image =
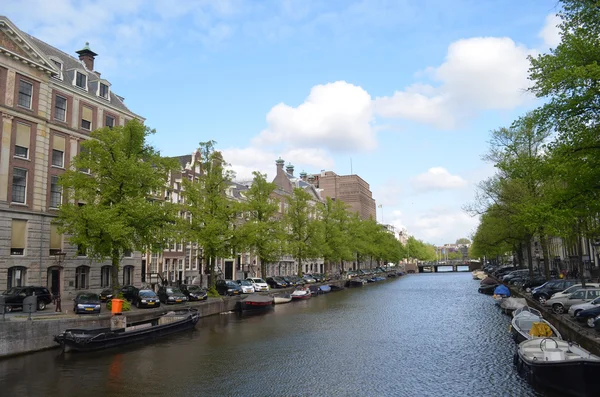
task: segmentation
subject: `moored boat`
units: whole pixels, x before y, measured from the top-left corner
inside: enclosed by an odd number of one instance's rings
[[[511,333],[515,342],[520,343],[526,340],[541,338],[554,337],[560,339],[562,338],[560,333],[554,326],[544,319],[539,311],[528,307],[524,307],[514,312],[514,316],[511,322]]]
[[[364,286],[367,282],[366,280],[359,278],[353,278],[349,280],[346,282],[347,287],[360,287]]]
[[[277,294],[272,294],[274,304],[282,304],[290,302],[292,299],[290,294],[286,293],[275,293]]]
[[[264,311],[272,309],[274,304],[274,298],[268,295],[252,294],[238,302],[238,306],[239,310],[243,312],[254,311]]]
[[[330,285],[328,284],[324,285],[321,285],[319,288],[322,293],[327,293],[332,291],[332,289]]]
[[[75,351],[90,351],[104,349],[139,342],[155,339],[170,334],[188,329],[194,328],[200,317],[199,312],[195,309],[171,311],[163,315],[153,319],[134,323],[128,326],[121,328],[116,328],[68,329],[54,337],[54,341],[59,344],[64,352]]]
[[[312,296],[310,289],[306,288],[308,289],[297,289],[292,292],[291,295],[292,300],[301,300],[308,299]]]
[[[597,396],[600,389],[600,357],[594,355],[576,344],[556,338],[530,339],[519,344],[518,351],[514,358],[514,363],[519,374],[527,379],[531,385],[555,390],[562,396]]]

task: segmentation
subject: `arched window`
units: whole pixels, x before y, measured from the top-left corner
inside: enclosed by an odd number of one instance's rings
[[[19,266],[8,268],[7,289],[14,287],[19,287],[25,285],[25,279],[27,268]]]
[[[101,287],[107,287],[111,286],[111,284],[112,266],[108,265],[104,266],[102,266],[101,271]]]
[[[76,268],[75,285],[75,289],[87,289],[89,286],[89,266],[88,266],[83,265]]]
[[[123,285],[132,285],[134,280],[133,281],[134,271],[134,266],[129,265],[123,267]]]

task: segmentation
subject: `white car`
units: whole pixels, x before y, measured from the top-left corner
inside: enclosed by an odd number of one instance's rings
[[[242,293],[245,294],[250,294],[255,292],[255,289],[253,285],[250,281],[246,280],[236,280],[237,284],[239,284],[242,290]]]
[[[584,310],[590,309],[596,307],[600,304],[600,296],[592,301],[580,304],[574,305],[569,308],[568,312],[571,317],[575,317],[578,312]]]
[[[565,297],[578,290],[583,288],[581,283],[573,285],[572,286],[560,292],[555,293],[551,297],[551,299],[561,298]],[[586,283],[584,288],[600,288],[600,284],[596,283]]]
[[[267,283],[261,278],[247,278],[246,280],[252,283],[253,287],[256,292],[263,291],[269,291],[269,287]]]

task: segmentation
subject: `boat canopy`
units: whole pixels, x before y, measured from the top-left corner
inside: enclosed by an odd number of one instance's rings
[[[508,297],[510,296],[510,290],[504,285],[499,285],[499,286],[495,288],[494,293],[496,295],[502,295]]]

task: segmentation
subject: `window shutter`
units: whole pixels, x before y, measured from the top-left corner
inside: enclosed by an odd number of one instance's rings
[[[27,220],[21,220],[13,219],[12,222],[11,248],[18,248],[25,249],[25,239]]]
[[[53,224],[52,223],[50,227],[51,232],[50,237],[50,249],[61,249],[61,236],[58,231],[58,226]]]
[[[30,144],[30,138],[31,126],[20,123],[17,123],[17,133],[16,140],[15,144],[20,147],[29,148]]]
[[[91,108],[84,106],[82,108],[82,119],[87,121],[92,122],[93,116],[93,112]]]
[[[65,138],[60,136],[54,135],[53,140],[53,149],[61,151],[64,153],[65,151]]]

